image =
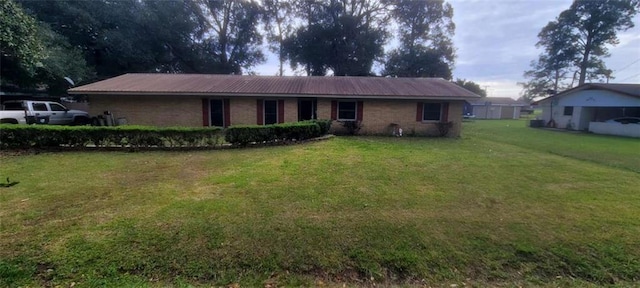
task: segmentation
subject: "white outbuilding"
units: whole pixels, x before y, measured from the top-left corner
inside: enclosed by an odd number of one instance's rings
[[[562,92],[544,99],[537,101],[537,105],[542,108],[543,112],[541,117],[544,122],[544,126],[573,130],[587,131],[599,134],[605,134],[636,137],[640,137],[640,84],[613,84],[589,83]]]

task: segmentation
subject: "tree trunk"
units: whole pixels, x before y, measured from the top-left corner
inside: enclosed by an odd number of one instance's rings
[[[586,79],[586,74],[589,63],[588,62],[590,54],[591,48],[592,38],[591,33],[589,33],[586,40],[584,53],[583,54],[583,58],[580,64],[580,76],[578,86],[584,84]]]
[[[559,93],[558,88],[560,75],[558,74],[560,74],[558,69],[556,69],[555,74],[554,89],[553,87],[554,91],[554,95],[555,94]]]

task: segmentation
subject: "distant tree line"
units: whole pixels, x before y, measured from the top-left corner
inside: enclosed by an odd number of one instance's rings
[[[143,0],[42,1],[18,0],[0,0],[0,14],[1,80],[3,85],[10,84],[26,87],[46,85],[52,93],[64,93],[70,81],[80,84],[130,72],[241,74],[251,73],[251,68],[266,61],[263,43],[278,57],[280,65],[278,74],[283,75],[287,64],[298,73],[307,75],[366,76],[372,75],[404,77],[440,77],[451,80],[456,51],[452,39],[455,29],[452,6],[443,0],[416,1],[410,0],[178,0],[165,1]],[[400,45],[387,52],[383,47],[395,38]]]

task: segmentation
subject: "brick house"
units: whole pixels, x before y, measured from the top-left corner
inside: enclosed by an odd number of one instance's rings
[[[453,125],[448,135],[452,137],[460,136],[463,106],[466,100],[475,99],[479,96],[446,80],[438,78],[331,77],[288,77],[187,74],[126,74],[117,77],[70,89],[69,94],[88,95],[90,115],[98,115],[108,110],[117,118],[126,118],[128,124],[162,126],[224,126],[254,124],[258,125],[316,119],[332,119],[338,121],[361,121],[363,134],[388,134],[395,127],[400,127],[407,133],[422,135],[434,135],[438,133],[435,123],[452,121]],[[338,130],[343,128],[335,123],[331,129]]]

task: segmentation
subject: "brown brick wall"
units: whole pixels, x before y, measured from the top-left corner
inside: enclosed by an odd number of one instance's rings
[[[363,134],[391,134],[392,130],[391,123],[398,124],[403,130],[405,134],[430,135],[437,135],[438,131],[434,123],[425,123],[416,121],[417,106],[418,101],[406,100],[364,100],[363,107],[363,126],[360,132]],[[448,137],[456,137],[460,135],[463,106],[463,101],[451,101],[449,105],[448,119],[454,123]],[[318,119],[330,119],[331,115],[331,100],[327,99],[318,99]],[[343,132],[344,130],[339,122],[333,122],[332,129],[336,132]]]
[[[298,120],[298,99],[285,99],[285,110],[285,117],[284,122],[297,122]]]
[[[178,96],[138,96],[120,95],[116,96],[110,95],[91,95],[89,98],[89,113],[93,116],[99,115],[108,110],[112,113],[115,118],[126,118],[129,124],[138,125],[169,126],[203,126],[202,113],[202,101],[200,97]]]
[[[231,125],[257,125],[257,102],[256,98],[245,97],[237,97],[235,98],[230,98],[230,115]]]
[[[93,115],[102,114],[103,111],[108,110],[112,112],[116,118],[122,117],[126,118],[129,124],[140,125],[171,126],[202,126],[202,97],[193,96],[90,96],[89,112]],[[414,133],[418,135],[437,135],[437,129],[434,123],[416,122],[417,101],[407,100],[363,100],[363,127],[360,133],[367,134],[391,134],[391,123],[399,124],[406,135]],[[249,97],[235,97],[230,99],[230,125],[257,124],[256,109],[257,98]],[[449,134],[450,137],[460,136],[463,101],[451,101],[449,105],[449,120],[455,123]],[[285,122],[296,122],[298,115],[297,110],[298,100],[295,98],[285,99]],[[319,119],[331,119],[331,99],[317,99],[317,114]],[[343,127],[335,121],[333,125],[334,132],[339,132]]]

